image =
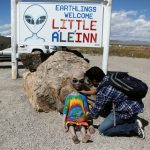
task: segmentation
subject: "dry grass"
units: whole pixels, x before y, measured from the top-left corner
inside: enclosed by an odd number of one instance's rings
[[[110,45],[110,50],[109,55],[114,56],[124,56],[129,57],[144,58],[150,58],[150,46],[124,46],[112,45],[111,47]],[[81,48],[76,48],[76,50],[81,51],[79,52],[89,54],[96,55],[101,55],[103,53],[103,49],[101,48],[89,48],[85,47],[87,48],[79,47]]]

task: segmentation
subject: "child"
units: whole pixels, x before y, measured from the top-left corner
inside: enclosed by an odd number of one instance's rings
[[[79,129],[80,129],[83,135],[83,137],[82,142],[84,143],[88,142],[91,136],[89,130],[87,130],[89,127],[89,123],[86,121],[82,121],[83,116],[87,114],[89,110],[88,111],[88,106],[86,97],[82,94],[81,94],[77,91],[81,91],[82,87],[84,83],[84,73],[80,70],[75,70],[72,75],[71,83],[74,89],[74,91],[66,97],[65,106],[64,104],[63,119],[63,123],[66,130],[69,130],[72,136],[72,139],[75,144],[77,144],[80,142],[76,134],[76,130]]]

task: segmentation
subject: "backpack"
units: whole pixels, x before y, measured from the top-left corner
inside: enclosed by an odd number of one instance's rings
[[[117,73],[113,73],[109,75],[109,80],[107,84],[111,85],[112,86],[118,90],[122,92],[131,98],[133,98],[135,100],[140,100],[146,96],[148,90],[148,86],[142,81],[132,76],[128,75],[128,73],[120,72],[115,72]],[[105,82],[104,85],[106,84]]]

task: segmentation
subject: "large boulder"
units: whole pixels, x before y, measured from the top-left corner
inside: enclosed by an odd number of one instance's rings
[[[55,54],[58,51],[54,51],[50,53],[46,53],[40,52],[34,51],[36,52],[28,53],[22,53],[19,55],[19,59],[21,60],[23,64],[26,69],[29,69],[30,72],[35,72],[37,68],[40,64],[46,60],[51,56]],[[79,57],[83,58],[84,59],[88,62],[89,62],[89,60],[85,58],[84,57],[80,52],[76,50],[72,50],[67,48],[66,50],[62,50],[64,51],[72,53]]]
[[[39,65],[39,66],[36,71],[37,72],[28,72],[24,73],[23,77],[23,81],[25,93],[33,107],[38,111],[41,111],[48,112],[51,110],[57,110],[61,112],[62,110],[66,95],[70,93],[73,90],[70,84],[70,78],[72,69],[79,68],[80,68],[85,72],[90,67],[88,62],[83,59],[83,58],[79,57],[72,53],[63,51],[58,51],[53,55],[49,57],[46,61]]]

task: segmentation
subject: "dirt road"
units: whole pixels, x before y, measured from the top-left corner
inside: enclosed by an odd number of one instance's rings
[[[106,137],[99,135],[98,131],[93,135],[90,143],[74,145],[70,137],[70,133],[64,133],[62,123],[62,116],[55,112],[43,113],[39,113],[34,110],[29,103],[24,94],[22,83],[22,78],[15,80],[11,80],[11,72],[10,63],[6,62],[0,62],[0,150],[150,150],[150,128],[149,124],[150,116],[150,90],[144,100],[145,110],[143,114],[140,114],[140,117],[144,119],[145,127],[146,139],[144,140],[140,139],[136,137]],[[123,71],[128,72],[132,75],[141,79],[147,83],[150,88],[150,59],[142,59],[122,57],[110,57],[109,62],[108,71]],[[85,55],[91,62],[91,66],[101,66],[102,58],[101,56],[93,56]],[[102,122],[103,118],[99,118],[93,122],[97,125]],[[23,69],[19,69],[20,77],[25,70]]]

